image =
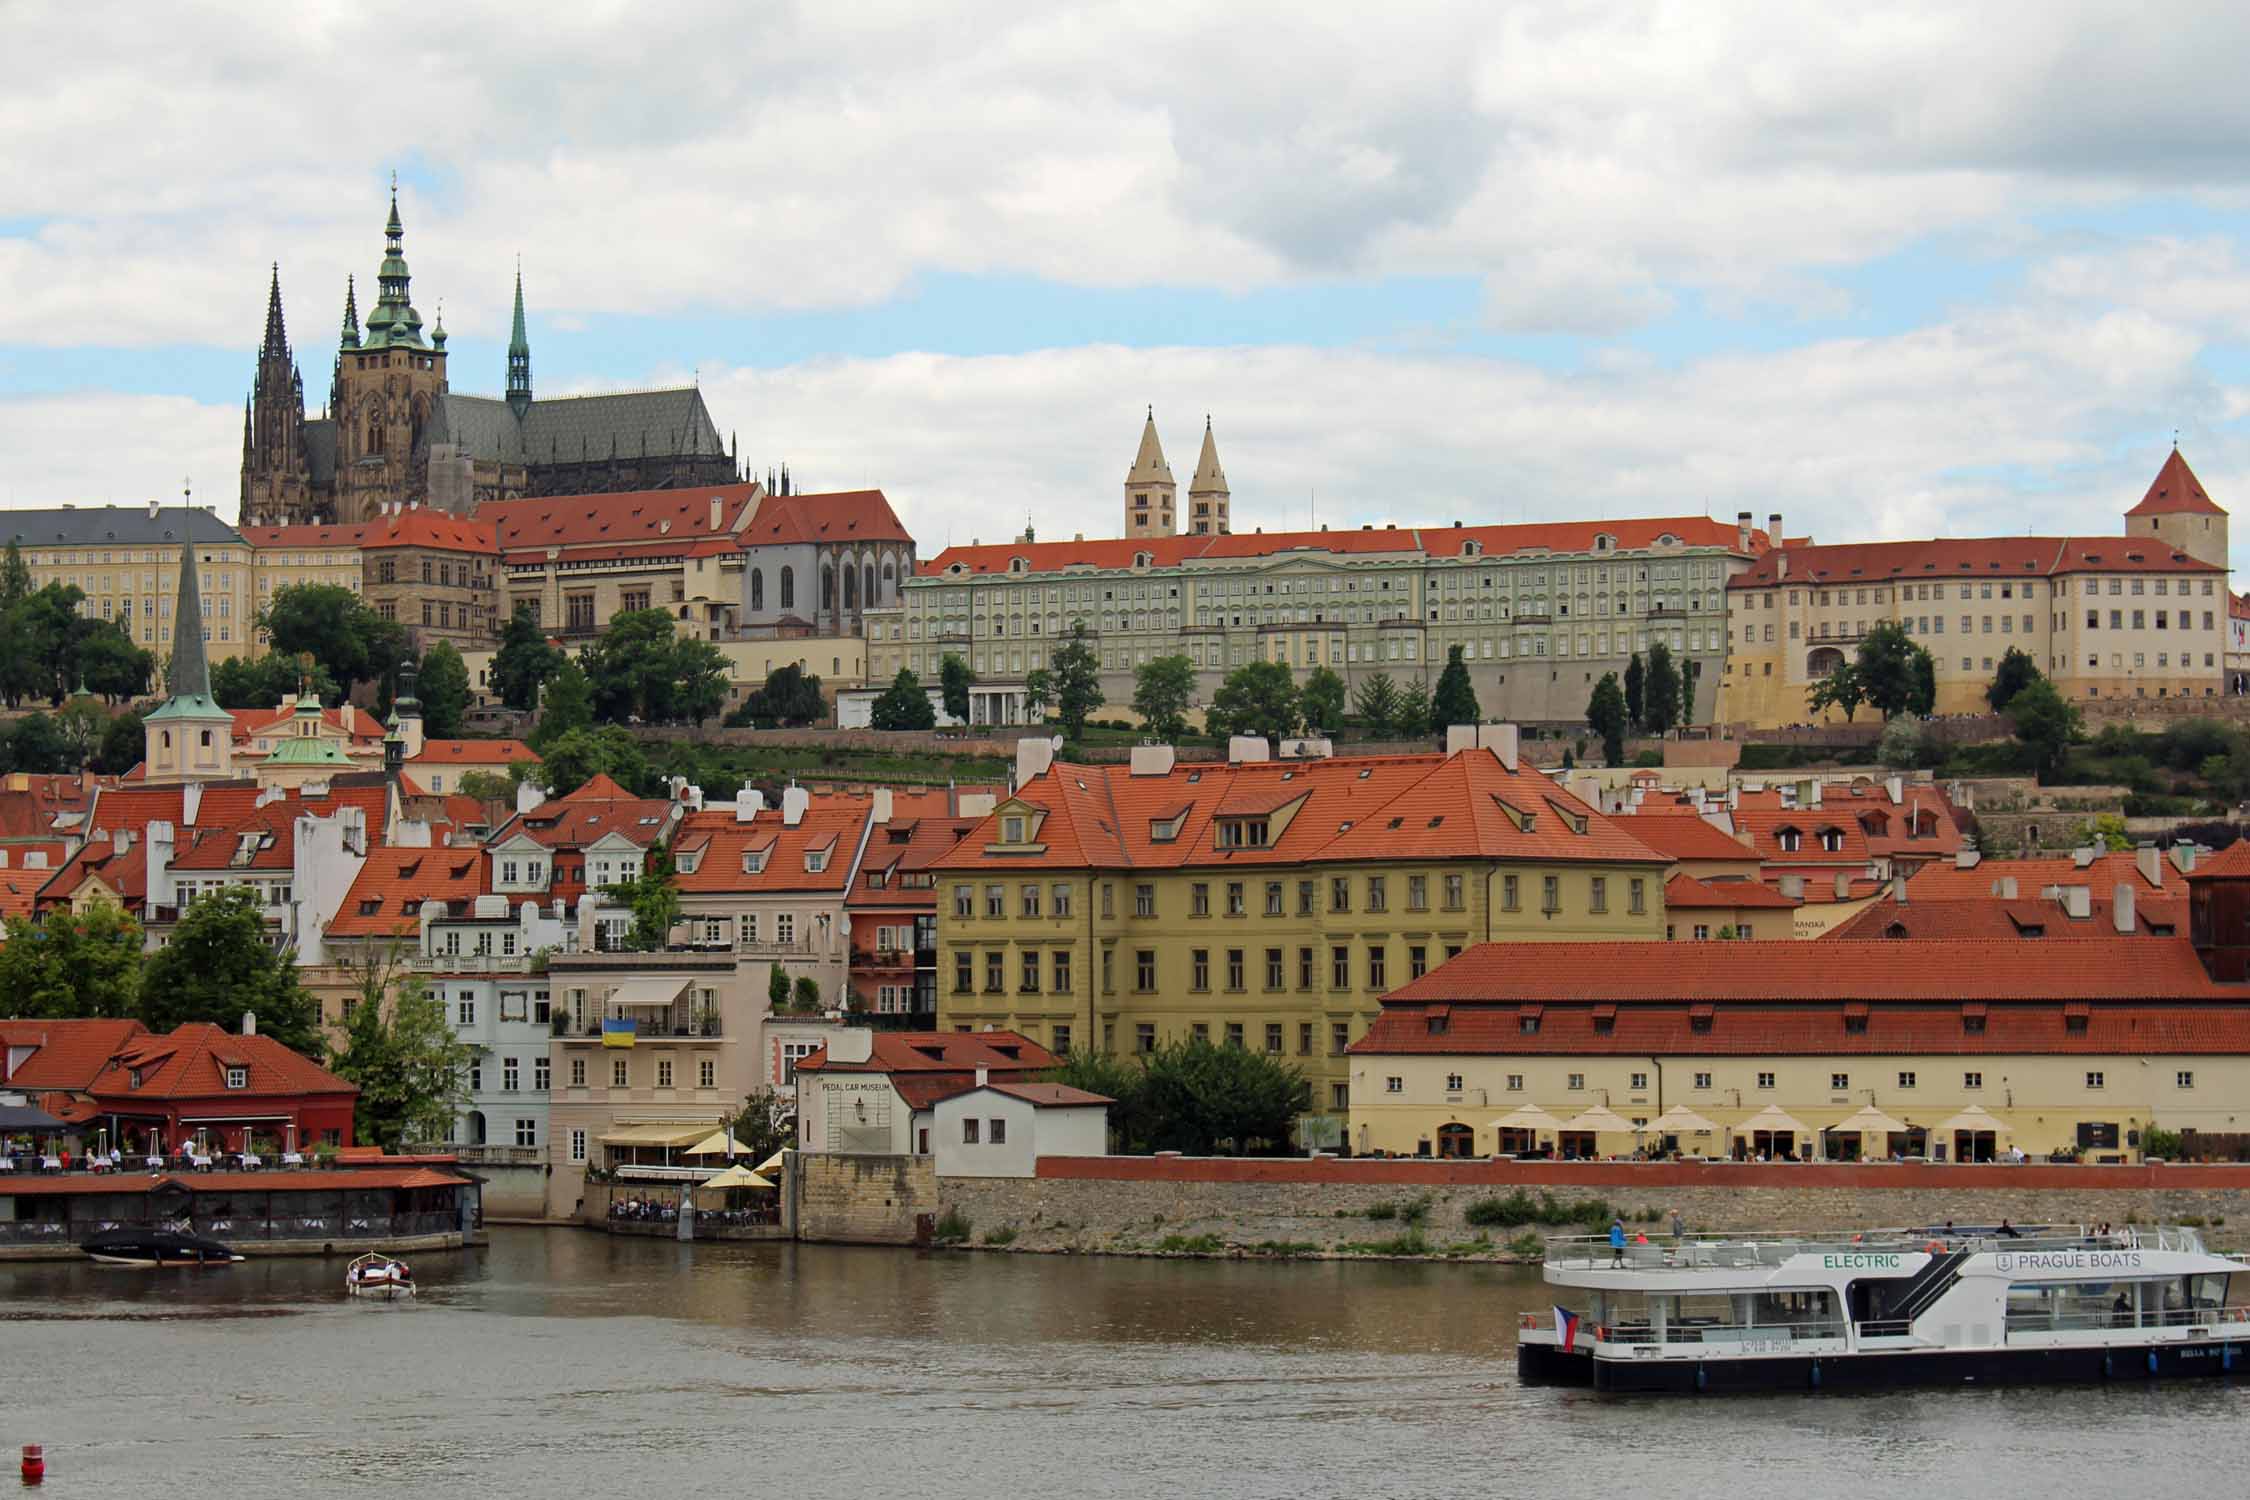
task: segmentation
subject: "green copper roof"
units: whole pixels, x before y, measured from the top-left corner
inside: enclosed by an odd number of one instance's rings
[[[347,275],[347,298],[344,311],[341,343],[344,348],[360,348],[360,329],[356,303],[356,294],[353,278]]]
[[[516,277],[512,331],[507,353],[506,401],[520,423],[533,402],[530,359],[526,328],[520,265]]]
[[[427,348],[421,333],[421,320],[410,299],[410,273],[403,252],[403,234],[394,184],[389,219],[386,226],[386,253],[378,274],[379,297],[367,318],[366,349]]]
[[[148,716],[152,719],[214,719],[232,722],[232,716],[211,697],[198,585],[198,559],[192,537],[193,507],[187,507],[181,521],[181,573],[177,593],[174,640],[169,668],[169,695],[165,703]]]
[[[283,738],[265,761],[265,765],[329,765],[349,768],[354,765],[333,740],[326,737],[289,735]]]

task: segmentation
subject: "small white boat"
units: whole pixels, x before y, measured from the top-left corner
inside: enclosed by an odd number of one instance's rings
[[[414,1296],[416,1290],[409,1267],[401,1260],[371,1252],[354,1259],[346,1270],[346,1291],[351,1296],[390,1299]]]

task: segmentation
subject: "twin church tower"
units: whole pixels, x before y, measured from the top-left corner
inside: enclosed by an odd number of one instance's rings
[[[242,524],[366,521],[393,503],[422,504],[465,515],[483,501],[543,495],[617,492],[739,482],[739,466],[694,386],[544,400],[535,399],[520,269],[517,274],[504,397],[468,396],[450,390],[442,314],[427,331],[413,302],[394,183],[374,304],[362,326],[350,277],[326,410],[317,419],[306,416],[303,382],[285,329],[278,269],[274,269],[253,387],[245,407],[240,499]]]
[[[1132,539],[1180,534],[1223,535],[1231,533],[1229,489],[1219,461],[1208,416],[1198,463],[1189,487],[1186,526],[1178,524],[1177,489],[1159,439],[1151,408],[1145,423],[1136,457],[1125,481],[1124,537]]]

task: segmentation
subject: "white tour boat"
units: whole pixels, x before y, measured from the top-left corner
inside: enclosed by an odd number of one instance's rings
[[[2228,1304],[2229,1279],[2250,1266],[2206,1249],[2194,1228],[2128,1228],[2100,1234],[2064,1227],[2003,1227],[1872,1231],[1847,1237],[1749,1234],[1629,1243],[1617,1250],[1606,1236],[1549,1240],[1544,1278],[1559,1294],[1552,1313],[1524,1314],[1519,1331],[1518,1370],[1523,1383],[1581,1385],[1614,1392],[1675,1392],[2071,1382],[2221,1374],[2250,1366],[2250,1309]]]
[[[415,1289],[410,1270],[405,1262],[383,1255],[371,1253],[355,1258],[346,1269],[346,1292],[355,1297],[375,1297],[389,1299],[414,1296]]]

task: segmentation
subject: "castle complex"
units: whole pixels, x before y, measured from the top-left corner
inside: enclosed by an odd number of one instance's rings
[[[395,186],[374,305],[362,326],[350,278],[327,408],[317,419],[306,416],[303,379],[287,335],[276,266],[252,392],[245,404],[240,512],[244,524],[360,523],[394,503],[430,505],[464,516],[487,500],[634,491],[733,483],[741,478],[729,443],[722,439],[696,387],[538,400],[534,395],[520,270],[517,275],[504,397],[459,395],[450,389],[442,315],[427,332],[412,299]]]

